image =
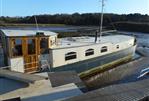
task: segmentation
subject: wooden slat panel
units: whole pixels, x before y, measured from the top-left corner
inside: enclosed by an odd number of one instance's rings
[[[25,49],[26,53],[27,52],[24,57],[25,63],[25,71],[26,73],[31,72],[37,71],[38,69],[39,64],[38,61],[38,57],[39,51],[38,53],[39,49],[39,45],[40,46],[39,42],[39,38],[28,38],[31,39],[35,39],[35,54],[30,55],[29,53],[28,55],[28,42],[27,44],[28,39],[26,39],[25,46],[24,45]]]

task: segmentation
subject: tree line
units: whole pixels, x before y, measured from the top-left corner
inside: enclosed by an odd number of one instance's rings
[[[5,23],[12,23],[18,24],[22,23],[29,24],[35,24],[35,16],[36,16],[37,20],[39,24],[60,24],[71,25],[82,26],[80,25],[89,26],[99,26],[100,22],[100,13],[87,13],[83,14],[75,13],[73,14],[57,14],[53,15],[47,14],[41,15],[37,15],[23,17],[0,17],[0,24]],[[109,27],[114,27],[114,26],[119,29],[132,30],[137,29],[135,30],[139,29],[135,27],[137,27],[141,28],[141,31],[145,32],[149,32],[149,16],[147,15],[142,15],[138,13],[132,14],[124,14],[118,15],[120,14],[114,14],[110,13],[108,14],[104,14],[104,16],[103,25]],[[133,27],[132,29],[130,28]],[[123,28],[124,27],[126,28]]]

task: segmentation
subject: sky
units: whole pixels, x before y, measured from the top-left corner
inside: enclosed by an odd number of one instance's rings
[[[42,14],[53,14],[62,13],[66,13],[70,14],[78,12],[79,13],[97,13],[101,11],[101,0],[0,0],[0,16],[26,16]],[[107,13],[125,14],[134,13],[149,14],[149,0],[105,0],[105,3],[104,12]]]

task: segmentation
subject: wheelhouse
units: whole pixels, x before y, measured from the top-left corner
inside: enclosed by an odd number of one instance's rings
[[[0,30],[1,44],[3,50],[4,56],[4,61],[5,65],[10,67],[11,70],[28,73],[35,72],[39,70],[40,68],[40,62],[39,62],[42,56],[46,54],[49,54],[49,49],[52,47],[56,46],[57,42],[57,34],[53,32],[47,31],[38,31],[20,30],[8,30],[4,29],[6,30]]]

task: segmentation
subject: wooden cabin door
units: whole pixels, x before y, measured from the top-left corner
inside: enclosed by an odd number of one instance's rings
[[[23,51],[24,55],[25,68],[25,72],[28,73],[34,72],[38,70],[39,65],[38,54],[38,39],[36,38],[26,38],[23,43],[23,47],[24,53]]]

